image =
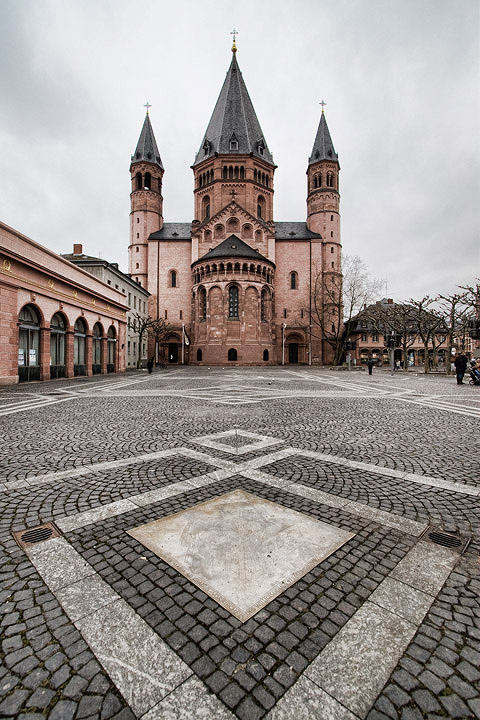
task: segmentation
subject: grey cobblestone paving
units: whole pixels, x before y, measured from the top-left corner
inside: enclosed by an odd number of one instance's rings
[[[253,695],[260,718],[295,681],[308,664],[336,633],[411,547],[414,540],[336,510],[315,504],[275,488],[270,488],[238,477],[173,499],[156,506],[68,534],[67,538],[108,584],[140,614],[228,707],[242,717],[242,708],[248,696]],[[126,529],[181,510],[238,487],[357,533],[353,539],[245,623],[241,623],[176,571],[125,533]]]
[[[298,482],[373,507],[418,521],[424,521],[442,526],[446,531],[467,534],[474,533],[474,543],[479,551],[477,543],[480,532],[480,505],[477,500],[472,508],[472,498],[466,495],[456,494],[442,489],[419,487],[404,480],[397,480],[327,463],[315,463],[312,459],[295,456],[263,467],[262,471],[286,479],[292,482]]]
[[[118,720],[128,720],[135,717],[105,673],[77,630],[73,627],[56,600],[21,550],[12,555],[0,554],[0,610],[2,617],[0,628],[2,662],[0,670],[0,717],[9,720],[20,718],[47,717],[62,720],[69,718],[114,718]]]
[[[108,391],[109,380],[85,379],[0,389],[0,408],[14,409],[17,402],[51,393],[52,399],[69,387],[73,400],[1,416],[0,482],[19,480],[175,448],[192,448],[206,457],[171,456],[108,469],[4,492],[0,494],[0,717],[10,720],[136,718],[134,713],[22,550],[17,548],[10,531],[69,516],[216,471],[216,460],[239,465],[289,446],[478,487],[480,483],[479,400],[476,388],[456,388],[452,378],[419,378],[377,373],[370,384],[365,373],[344,373],[346,379],[322,370],[242,369],[230,370],[183,369],[155,375],[140,384],[132,372],[123,379],[137,383]],[[419,539],[340,508],[321,504],[283,488],[233,474],[225,480],[214,482],[67,533],[65,537],[101,577],[191,669],[194,692],[203,692],[239,720],[265,719],[294,687],[309,665],[365,603]],[[478,497],[309,458],[299,454],[259,467],[265,477],[306,486],[405,518],[473,534],[471,544],[450,575],[367,716],[368,720],[431,720],[480,718],[480,514]],[[179,511],[239,487],[270,500],[356,533],[354,537],[243,624],[170,566],[125,533],[126,529]],[[222,450],[200,447],[194,439],[236,428],[278,439],[278,445],[237,455],[234,450],[249,443],[226,438]],[[233,389],[239,397],[262,393],[262,402],[231,406],[215,403],[215,388]],[[264,400],[269,388],[288,390],[292,397]],[[181,685],[172,696],[172,708],[181,706]],[[192,389],[205,391],[202,399],[181,396]],[[415,404],[402,401],[402,396],[415,398]],[[445,402],[465,414],[450,412]],[[309,391],[308,400],[294,394]]]
[[[478,559],[469,554],[463,557],[445,584],[426,618],[369,714],[367,720],[411,718],[478,718],[480,714],[480,574]]]

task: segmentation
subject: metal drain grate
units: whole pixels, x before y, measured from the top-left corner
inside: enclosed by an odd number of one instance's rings
[[[25,549],[32,545],[55,537],[59,537],[61,534],[57,527],[51,522],[39,526],[21,531],[14,532],[13,536],[20,548]]]
[[[462,554],[467,548],[470,542],[471,536],[463,536],[457,533],[447,532],[437,527],[429,526],[422,535],[420,539],[429,540],[435,544],[450,548]]]

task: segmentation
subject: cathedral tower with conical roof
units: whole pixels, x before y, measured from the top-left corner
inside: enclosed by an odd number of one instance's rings
[[[275,222],[273,208],[275,164],[240,70],[235,42],[230,65],[192,166],[194,178],[194,218],[192,222],[163,223],[161,186],[163,169],[148,115],[131,165],[132,187],[132,236],[130,248],[130,271],[151,293],[149,308],[151,317],[164,319],[169,325],[169,333],[162,349],[150,347],[150,353],[170,363],[255,365],[284,364],[324,364],[332,360],[331,346],[312,331],[312,307],[325,307],[330,318],[328,303],[318,292],[330,278],[341,273],[338,177],[339,165],[323,112],[308,165],[307,222]]]
[[[164,171],[149,116],[148,109],[135,152],[131,158],[130,172],[131,176],[131,196],[129,262],[129,271],[132,277],[144,287],[148,286],[148,239],[152,233],[161,229],[163,225],[163,208],[162,183]]]

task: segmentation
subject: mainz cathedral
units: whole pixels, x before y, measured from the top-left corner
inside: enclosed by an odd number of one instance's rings
[[[307,222],[275,222],[273,209],[275,164],[240,71],[234,42],[230,67],[192,166],[194,179],[194,220],[190,223],[180,222],[164,223],[162,188],[164,170],[148,112],[131,163],[131,224],[129,254],[129,272],[134,279],[150,292],[149,313],[151,317],[164,319],[171,329],[167,339],[168,361],[200,365],[222,365],[327,364],[333,361],[331,348],[318,331],[312,332],[310,316],[314,307],[327,323],[337,317],[323,291],[329,282],[338,285],[341,278],[341,255],[339,201],[339,162],[330,135],[323,110],[307,168]]]

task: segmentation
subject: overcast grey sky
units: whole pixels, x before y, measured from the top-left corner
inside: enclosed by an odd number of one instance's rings
[[[343,252],[363,258],[372,276],[386,280],[389,296],[399,300],[450,291],[480,275],[479,0],[174,0],[0,0],[0,219],[56,252],[70,252],[74,242],[83,244],[85,252],[116,262],[126,271],[129,236],[130,187],[129,164],[143,124],[146,100],[152,104],[150,114],[164,168],[164,220],[190,222],[193,217],[193,162],[231,60],[231,28],[238,28],[238,61],[275,163],[275,220],[296,221],[306,219],[306,168],[320,118],[320,101],[325,98],[327,120],[341,166],[340,180]]]

